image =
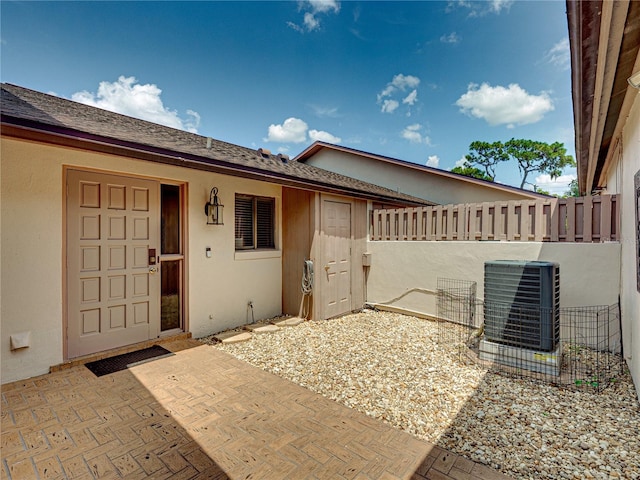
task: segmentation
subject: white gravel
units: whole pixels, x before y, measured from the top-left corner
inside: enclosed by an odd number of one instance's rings
[[[600,394],[556,387],[494,374],[474,363],[463,365],[455,360],[454,346],[438,343],[438,323],[398,314],[368,311],[328,321],[308,322],[273,333],[256,335],[248,342],[215,346],[253,365],[290,380],[311,390],[470,459],[490,466],[517,479],[640,479],[640,408],[630,376],[626,373]],[[201,340],[214,344],[211,336]]]

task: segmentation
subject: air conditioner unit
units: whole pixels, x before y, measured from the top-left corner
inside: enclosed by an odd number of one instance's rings
[[[485,262],[484,283],[484,307],[485,337],[488,341],[510,346],[544,352],[552,352],[558,347],[560,338],[559,305],[559,267],[557,263],[537,261],[514,261],[498,260]]]

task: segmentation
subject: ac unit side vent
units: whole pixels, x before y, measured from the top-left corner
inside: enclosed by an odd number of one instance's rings
[[[558,263],[535,261],[485,261],[485,276],[484,281],[485,291],[484,310],[486,339],[493,342],[523,348],[553,352],[559,343],[560,330],[559,325],[559,267]]]

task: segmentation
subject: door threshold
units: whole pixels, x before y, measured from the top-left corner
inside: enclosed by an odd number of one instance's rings
[[[180,333],[149,340],[91,354],[75,358],[57,365],[51,366],[49,372],[51,373],[63,370],[87,363],[122,354],[150,347],[154,345],[160,345],[172,342],[186,342],[186,344],[178,346],[177,351],[199,345],[200,342],[192,338],[192,332],[180,332]]]

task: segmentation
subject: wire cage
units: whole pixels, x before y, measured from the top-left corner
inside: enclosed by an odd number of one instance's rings
[[[445,278],[437,278],[437,316],[439,320],[438,327],[438,342],[442,344],[454,344],[459,346],[456,351],[459,358],[465,351],[460,347],[470,342],[472,338],[476,337],[481,325],[476,294],[477,283],[473,281],[460,280]]]
[[[617,381],[625,372],[622,348],[619,305],[565,307],[552,311],[548,309],[517,306],[492,302],[488,306],[476,299],[476,282],[439,278],[437,291],[438,343],[456,346],[450,350],[459,362],[466,364],[474,362],[497,373],[540,381],[555,385],[598,392]],[[487,316],[492,317],[487,324]]]
[[[624,373],[624,367],[619,304],[609,305],[565,308],[561,309],[561,334],[564,339],[563,344],[563,362],[562,367],[575,387],[600,390],[616,381]]]

